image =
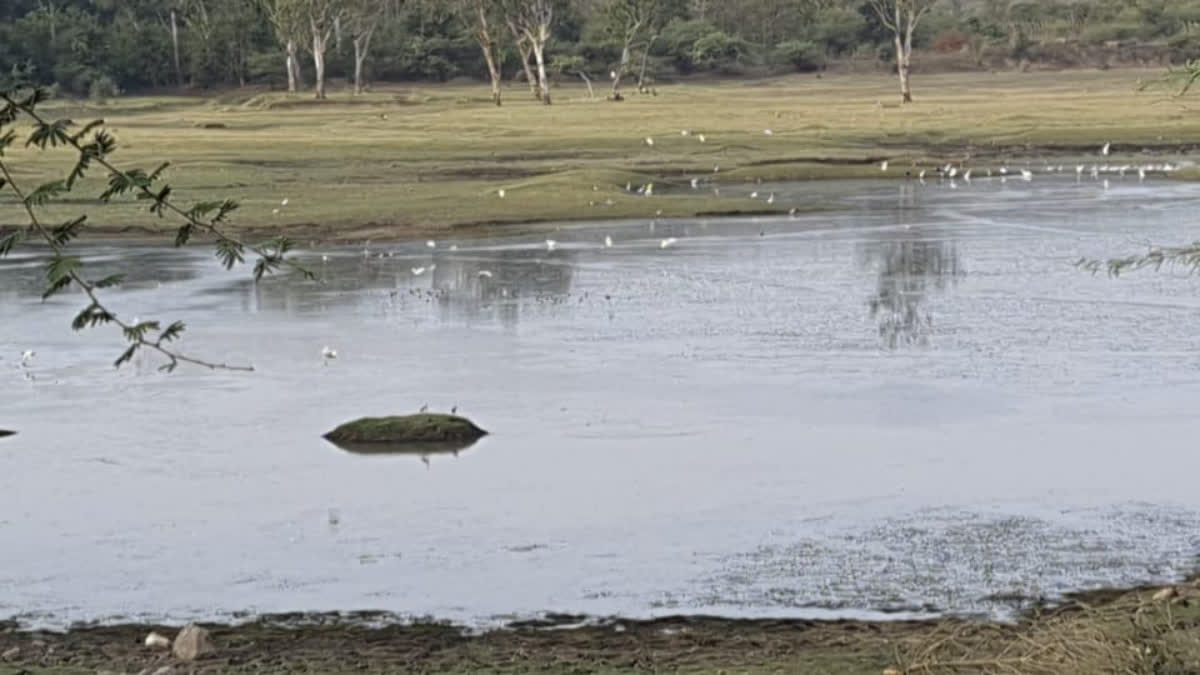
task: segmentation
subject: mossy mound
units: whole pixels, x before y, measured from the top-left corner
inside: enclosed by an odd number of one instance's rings
[[[488,433],[469,420],[460,416],[434,413],[422,413],[412,415],[372,418],[363,418],[341,425],[323,437],[329,441],[338,444],[386,443],[390,444],[447,443],[467,443],[477,440]]]

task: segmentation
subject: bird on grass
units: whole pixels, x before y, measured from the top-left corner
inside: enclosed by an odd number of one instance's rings
[[[884,172],[888,170],[889,163],[886,159],[880,163],[880,170]]]
[[[506,190],[502,188],[497,191],[497,193],[498,197],[502,199],[505,198],[506,194]]]

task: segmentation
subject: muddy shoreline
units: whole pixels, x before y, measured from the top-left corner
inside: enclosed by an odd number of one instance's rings
[[[435,621],[400,622],[393,615],[369,612],[279,614],[235,624],[205,623],[217,651],[194,662],[182,662],[165,649],[146,647],[144,640],[151,631],[173,637],[179,627],[150,623],[75,626],[64,632],[23,629],[15,619],[0,622],[0,673],[153,672],[408,672],[431,673],[503,672],[719,672],[732,668],[751,673],[780,671],[847,673],[914,672],[914,663],[931,663],[944,648],[988,650],[1005,644],[1038,644],[1066,630],[1086,632],[1106,648],[1125,649],[1124,642],[1165,640],[1188,636],[1200,640],[1200,582],[1194,577],[1177,585],[1095,590],[1074,594],[1055,604],[1037,603],[1015,622],[997,623],[962,618],[877,620],[739,619],[700,615],[683,615],[641,620],[554,615],[483,631]],[[1129,634],[1124,626],[1149,621],[1150,628]],[[1200,658],[1200,651],[1182,651],[1171,658]],[[1069,662],[1062,662],[1060,672],[1077,672]],[[1029,656],[1030,672],[1038,663]]]

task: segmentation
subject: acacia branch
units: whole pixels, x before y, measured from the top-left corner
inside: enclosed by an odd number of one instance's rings
[[[190,226],[199,228],[221,240],[230,242],[272,263],[285,265],[300,273],[307,279],[315,278],[314,274],[302,266],[283,257],[281,253],[268,251],[265,247],[245,243],[218,227],[217,221],[204,221],[192,212],[186,211],[167,198],[164,194],[152,191],[146,182],[138,181],[136,176],[122,170],[113,164],[102,155],[90,154],[81,143],[78,136],[64,135],[60,138],[79,153],[102,166],[113,176],[118,177],[135,187],[143,198],[151,200],[184,219]],[[27,115],[43,128],[53,126],[47,120],[34,110],[33,105],[13,99],[9,93],[0,92],[0,99]]]
[[[108,309],[100,299],[94,283],[85,279],[76,271],[72,270],[68,274],[71,280],[80,287],[88,297],[96,314],[107,317],[107,322],[117,324],[127,337],[137,335],[129,341],[134,345],[130,349],[147,348],[159,353],[168,359],[168,363],[162,368],[170,372],[182,361],[214,370],[220,369],[242,371],[254,371],[253,366],[235,366],[210,362],[188,356],[163,346],[166,333],[160,333],[158,338],[154,340],[146,339],[141,324],[136,325],[128,323],[120,319],[117,314]],[[63,247],[39,219],[27,195],[16,182],[6,163],[0,158],[0,174],[21,202],[33,228],[47,243],[57,256],[63,256],[65,252]],[[127,352],[131,357],[133,352]]]

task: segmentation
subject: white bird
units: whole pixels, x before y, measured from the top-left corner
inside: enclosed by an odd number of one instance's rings
[[[999,173],[1002,175],[1007,175],[1008,173],[1008,168],[1003,166],[999,169]]]
[[[692,190],[693,189],[697,189],[698,187],[699,179],[697,178],[692,178],[690,182]]]
[[[647,146],[654,146],[654,141],[652,137],[645,137],[645,142]]]
[[[554,251],[557,245],[557,241],[550,239],[546,239],[545,244],[548,251]]]
[[[950,178],[954,178],[958,175],[958,171],[957,167],[950,167],[948,174]]]
[[[1107,156],[1110,154],[1111,144],[1110,142],[1106,142],[1101,149],[1101,153],[1103,156]]]
[[[699,133],[697,137],[700,143],[706,143],[706,139],[705,135],[701,133],[700,135]]]
[[[752,199],[757,199],[758,197],[758,193],[757,191],[753,191],[750,195],[751,200]]]
[[[714,174],[715,173],[717,173],[721,170],[720,169],[719,165],[715,165],[713,169]]]
[[[766,201],[769,204],[773,204],[775,201],[775,197],[774,193],[771,193],[768,197]]]
[[[607,248],[611,248],[613,245],[613,241],[611,237],[606,235],[604,239],[604,246]]]
[[[272,214],[274,215],[278,215],[280,213],[280,209],[276,208],[272,210]]]
[[[888,170],[889,163],[886,159],[880,163],[880,170],[884,172]]]
[[[798,210],[798,207],[794,207],[789,210],[789,216],[793,216],[793,217],[797,214]]]
[[[1140,180],[1144,181],[1146,176],[1146,171],[1144,167],[1139,167],[1138,170],[1138,174],[1139,180]]]
[[[1085,168],[1084,165],[1081,164],[1076,166],[1075,168],[1077,176],[1081,176]]]
[[[286,206],[290,203],[288,198],[284,198],[281,202],[281,206]]]
[[[477,274],[482,278],[493,278],[493,273],[488,270],[479,270]]]
[[[660,241],[660,249],[664,249],[676,243],[677,239],[673,237],[669,237]]]
[[[648,183],[644,189],[644,196],[653,196],[654,183]]]
[[[1032,172],[1026,169],[1021,169],[1021,176],[1023,180],[1028,181],[1032,180]]]
[[[506,194],[506,190],[502,188],[497,191],[498,197],[502,199],[505,198]]]
[[[458,250],[458,246],[456,245],[451,245],[450,247],[450,251],[456,251]]]
[[[325,263],[329,261],[329,256],[327,255],[322,255],[321,259],[323,263]]]
[[[415,267],[411,268],[411,271],[414,276],[419,276],[423,274],[427,271],[427,268],[423,266],[419,267]]]
[[[21,356],[21,364],[24,366],[28,365],[28,363],[32,361],[36,355],[36,352],[32,350],[24,350]]]
[[[334,349],[327,345],[322,348],[321,355],[326,361],[333,360],[338,358],[338,352]]]
[[[425,245],[429,248],[436,248],[437,244],[434,240],[427,240]]]
[[[969,183],[971,179],[971,169],[968,169],[963,175],[963,177],[964,181]]]
[[[632,186],[631,182],[627,182],[625,188],[627,192],[631,192],[632,190]]]
[[[918,175],[919,181],[924,182],[926,174],[926,170],[921,170]]]
[[[685,137],[690,136],[691,133],[690,130],[684,129],[685,130],[681,130],[681,136]]]
[[[764,129],[763,134],[767,136],[773,136],[774,132],[770,129]]]

